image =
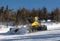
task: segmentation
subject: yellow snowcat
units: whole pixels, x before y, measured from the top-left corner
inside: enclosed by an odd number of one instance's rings
[[[33,32],[40,31],[47,30],[47,26],[45,25],[41,25],[38,21],[38,17],[37,15],[34,19],[34,22],[30,25],[29,32]]]

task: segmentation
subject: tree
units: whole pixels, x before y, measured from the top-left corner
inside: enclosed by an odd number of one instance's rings
[[[53,16],[55,21],[60,21],[60,12],[58,8],[56,8],[53,12],[54,16]]]
[[[7,23],[9,20],[9,11],[8,6],[7,4],[6,9],[4,14],[5,20]]]
[[[47,11],[46,7],[43,7],[41,11],[42,20],[43,19],[45,19],[46,21],[47,17]]]
[[[0,10],[0,18],[3,23],[4,15],[4,6],[2,6]]]

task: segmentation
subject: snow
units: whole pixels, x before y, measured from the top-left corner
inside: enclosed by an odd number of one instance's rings
[[[0,41],[60,41],[60,23],[55,23],[49,22],[51,23],[47,22],[48,23],[41,23],[42,25],[46,25],[47,27],[47,31],[42,31],[30,33],[26,33],[27,31],[27,27],[26,29],[27,25],[22,26],[24,25],[18,26],[19,30],[17,33],[13,34],[9,33],[10,28],[14,28],[16,26],[8,26],[8,29],[6,26],[2,25],[0,27],[1,27],[0,30]],[[10,31],[13,32],[13,31],[14,30]],[[2,29],[2,27],[3,27],[3,28]],[[19,33],[19,34],[18,35],[18,33]]]
[[[4,34],[0,35],[0,41],[60,41],[60,30],[54,30],[52,31],[44,31],[33,33],[21,35],[15,35],[17,34],[13,35],[2,35]]]
[[[47,22],[45,24],[45,22],[40,24],[45,25],[47,26],[47,30],[59,30],[60,28],[60,23],[57,23]],[[5,33],[9,31],[11,29],[9,28],[14,28],[15,30],[16,26],[8,26],[8,27],[4,25],[0,25],[0,33]],[[19,29],[18,33],[21,32],[25,32],[26,34],[28,27],[27,25],[18,25],[17,29],[18,27]],[[12,30],[12,32],[13,32],[13,31]]]
[[[60,23],[57,23],[48,22],[44,23],[40,23],[43,25],[46,25],[47,26],[47,30],[55,30],[60,29]]]

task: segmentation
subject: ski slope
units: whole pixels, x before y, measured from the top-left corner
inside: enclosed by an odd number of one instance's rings
[[[20,31],[17,32],[20,33],[20,34],[14,34],[8,33],[9,29],[13,26],[9,26],[9,28],[1,28],[0,31],[0,41],[60,41],[60,23],[42,23],[42,25],[47,25],[47,29],[49,29],[47,31],[43,31],[31,33],[22,34],[19,32],[21,31],[25,31],[25,29],[22,29],[25,28],[26,26],[26,25],[21,28]],[[22,27],[22,26],[19,26],[17,27]],[[5,27],[4,25],[3,27]]]

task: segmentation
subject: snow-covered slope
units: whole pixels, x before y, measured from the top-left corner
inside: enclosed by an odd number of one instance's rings
[[[0,29],[0,41],[60,41],[60,23],[43,23],[44,24],[47,25],[48,30],[47,31],[34,32],[35,33],[21,34],[23,32],[26,31],[26,28],[25,27],[26,27],[26,25],[25,26],[23,26],[23,28],[21,28],[22,26],[17,26],[20,27],[21,29],[17,32],[20,33],[20,34],[11,34],[11,33],[8,33],[10,28],[12,28],[12,26],[8,26],[9,28],[2,28]],[[20,33],[21,30],[21,33]],[[24,28],[24,29],[23,29]]]
[[[47,30],[55,30],[60,29],[60,23],[55,23],[49,22],[51,23],[42,23],[42,25],[46,25],[47,26]]]
[[[60,28],[60,23],[55,23],[49,22],[51,23],[42,23],[42,25],[46,25],[47,26],[47,30],[59,30]],[[0,26],[1,28],[0,29],[0,33],[5,33],[9,31],[11,27],[12,28],[15,28],[15,26],[8,26],[8,29],[6,26],[2,25]],[[22,26],[24,25],[22,25],[17,27],[20,28],[18,32],[18,33],[23,32],[24,32],[28,29],[27,25]],[[13,32],[13,31],[12,30],[12,32]]]
[[[54,30],[50,31],[44,31],[33,33],[21,35],[15,35],[17,34],[11,35],[6,35],[2,34],[2,36],[0,33],[0,41],[60,41],[60,30]]]

